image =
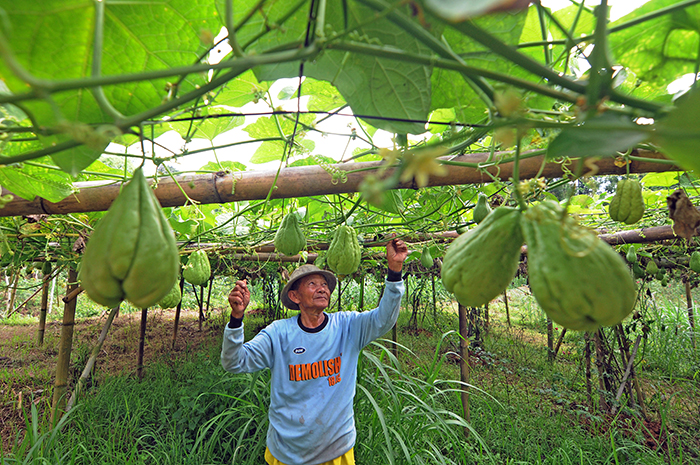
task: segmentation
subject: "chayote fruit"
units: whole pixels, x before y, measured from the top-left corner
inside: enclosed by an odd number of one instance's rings
[[[602,326],[617,325],[632,311],[636,297],[634,281],[622,257],[610,246],[587,229],[580,226],[572,217],[568,216],[558,202],[546,201],[535,206],[523,213],[523,230],[528,250],[528,264],[529,284],[539,304],[551,319],[565,327],[574,330],[593,331]]]
[[[361,252],[357,235],[352,227],[345,225],[340,225],[335,231],[326,256],[326,263],[330,269],[339,275],[349,275],[358,270],[361,259]]]
[[[79,278],[83,287],[91,299],[100,304],[112,308],[116,306],[125,298],[139,308],[146,308],[154,305],[166,295],[176,282],[179,269],[179,255],[173,232],[140,167],[134,173],[132,180],[126,184],[90,236],[80,264]]]
[[[645,273],[644,269],[642,269],[638,262],[634,262],[632,268],[633,270],[633,274],[636,279],[641,279],[645,277]]]
[[[631,179],[623,179],[618,182],[615,195],[609,205],[609,216],[615,221],[623,222],[627,224],[633,224],[637,222],[642,218],[645,209],[645,205],[642,193],[642,187],[638,180]]]
[[[630,246],[626,254],[626,259],[628,263],[636,263],[638,259],[636,252],[636,249],[632,246]]]
[[[488,198],[484,193],[479,193],[477,203],[473,211],[473,221],[479,224],[490,214],[492,210],[488,202]]]
[[[183,268],[182,277],[189,283],[193,285],[200,286],[205,284],[209,281],[211,274],[211,269],[209,260],[206,251],[199,249],[190,254],[188,262]]]
[[[691,255],[689,263],[689,266],[691,270],[697,273],[700,273],[700,252],[698,251],[694,251]]]
[[[52,265],[50,261],[46,260],[47,261],[44,261],[41,269],[43,276],[47,276],[47,275],[51,274],[52,270]]]
[[[434,264],[434,260],[431,254],[429,247],[424,247],[421,254],[420,259],[422,265],[426,268],[432,268],[433,264]]]
[[[299,223],[296,213],[288,213],[283,219],[281,224],[275,236],[274,241],[275,248],[284,255],[292,256],[297,254],[306,247],[306,238],[301,229]]]
[[[166,309],[175,307],[181,302],[182,296],[179,283],[176,283],[170,291],[158,304],[161,308]]]
[[[659,272],[659,270],[658,266],[653,258],[647,262],[646,269],[646,273],[653,277]]]
[[[497,207],[477,227],[458,237],[448,248],[444,258],[441,273],[443,282],[447,290],[454,293],[458,301],[465,306],[477,307],[484,305],[504,291],[515,275],[519,262],[523,240],[521,228],[521,214],[519,210],[509,207]]]

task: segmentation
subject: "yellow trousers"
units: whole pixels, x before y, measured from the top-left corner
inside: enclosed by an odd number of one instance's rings
[[[348,452],[337,458],[330,461],[325,462],[319,465],[355,465],[354,454],[354,448],[351,448]],[[265,454],[265,458],[266,462],[270,465],[286,465],[272,456],[271,452],[266,448]]]

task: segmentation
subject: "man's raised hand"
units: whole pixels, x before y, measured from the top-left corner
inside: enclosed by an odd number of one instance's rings
[[[238,280],[228,296],[229,304],[232,310],[231,316],[235,318],[243,318],[245,310],[250,302],[250,292],[247,287],[247,280]]]

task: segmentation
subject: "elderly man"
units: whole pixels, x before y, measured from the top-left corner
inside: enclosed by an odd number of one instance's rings
[[[404,289],[401,271],[408,252],[404,242],[395,238],[386,245],[388,267],[385,290],[377,308],[367,312],[347,312],[325,313],[337,281],[334,275],[313,265],[302,265],[294,271],[281,293],[281,300],[286,307],[301,311],[297,316],[274,322],[245,344],[242,320],[251,296],[244,281],[238,281],[229,296],[231,318],[224,332],[221,359],[223,368],[234,373],[252,372],[266,368],[271,369],[271,396],[265,460],[272,465],[310,465],[321,464],[344,465],[354,464],[354,447],[356,436],[353,410],[358,360],[361,349],[388,331],[396,322]]]

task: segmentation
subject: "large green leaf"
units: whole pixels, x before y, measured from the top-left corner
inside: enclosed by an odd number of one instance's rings
[[[639,80],[637,95],[648,97],[661,97],[667,94],[665,86],[684,74],[694,72],[698,53],[698,35],[700,31],[700,5],[696,5],[636,25],[610,34],[609,41],[615,60],[629,67],[636,75]],[[614,23],[610,27],[618,26],[653,11],[679,3],[675,0],[653,0]]]
[[[430,80],[431,68],[406,61],[391,60],[366,54],[327,50],[316,60],[304,64],[304,75],[333,83],[350,106],[355,114],[368,116],[367,121],[375,127],[398,133],[420,133],[424,131],[424,124],[390,120],[394,119],[425,120],[430,107]],[[375,12],[355,2],[347,2],[347,16],[342,2],[328,2],[325,21],[328,36],[345,30],[347,20],[349,26],[357,29],[349,38],[353,41],[385,46],[414,54],[429,55],[431,51],[415,37],[386,18],[374,19]],[[259,52],[296,41],[304,41],[308,22],[308,8],[299,8],[290,13],[283,25],[260,38],[251,48]],[[256,71],[261,81],[298,76],[300,67],[295,62],[262,67]],[[271,18],[283,16],[278,3],[274,1],[267,16]],[[295,4],[288,4],[288,9],[293,9]]]
[[[432,109],[443,108],[455,108],[456,114],[459,121],[473,123],[481,121],[488,114],[486,105],[460,73],[448,70],[435,69],[432,76],[432,88],[433,92]],[[443,34],[443,39],[453,51],[460,55],[468,65],[476,66],[480,68],[521,77],[532,77],[510,62],[486,49],[479,43],[451,28],[447,28]],[[527,12],[494,14],[472,20],[476,25],[489,32],[505,43],[512,45],[517,44],[523,30]]]
[[[250,160],[251,163],[258,164],[281,160],[285,150],[286,146],[282,141],[265,141],[256,150]]]
[[[41,197],[52,202],[58,202],[70,195],[73,191],[71,180],[66,174],[59,171],[41,167],[29,165],[24,165],[23,167],[15,166],[4,166],[0,167],[0,185],[7,189],[16,195],[30,201],[37,196]]]
[[[104,43],[102,49],[102,75],[129,74],[197,63],[206,50],[200,41],[201,31],[208,29],[217,31],[221,24],[210,0],[162,0],[151,2],[106,2],[104,20]],[[89,76],[92,59],[93,35],[95,28],[95,3],[90,0],[47,0],[27,2],[0,0],[0,6],[4,11],[9,22],[9,41],[17,60],[33,75],[46,79],[71,79]],[[105,87],[105,95],[119,111],[127,115],[143,111],[160,103],[167,95],[167,79],[119,84]],[[108,121],[107,116],[103,114],[88,91],[84,89],[53,94],[52,98],[65,119],[92,123]],[[27,105],[41,124],[52,124],[56,116],[47,102]],[[26,91],[26,84],[1,64],[0,70],[10,89],[15,93]],[[187,77],[179,86],[178,92],[185,92],[204,82],[206,75],[196,74]]]
[[[549,145],[547,152],[547,158],[609,156],[619,152],[623,152],[646,140],[650,137],[650,130],[639,125],[622,116],[609,113],[604,113],[589,120],[578,126],[563,130]]]
[[[302,95],[309,95],[310,97],[306,107],[311,111],[328,111],[336,109],[342,106],[346,103],[338,91],[338,89],[328,82],[324,81],[319,81],[308,77],[303,83],[302,88]]]
[[[696,174],[700,172],[700,158],[697,153],[700,146],[700,127],[697,123],[700,119],[700,91],[696,90],[684,96],[676,108],[657,124],[657,130],[654,139],[661,147],[661,152],[674,159],[685,169],[694,170]]]
[[[215,96],[215,104],[224,105],[234,107],[243,107],[246,103],[255,102],[264,97],[270,86],[270,82],[259,82],[252,70],[249,70],[225,84]]]
[[[233,129],[244,124],[245,118],[243,115],[232,115],[232,111],[228,108],[219,106],[208,106],[202,115],[203,119],[196,121],[175,121],[169,125],[182,136],[185,140],[189,140],[193,138],[203,138],[211,141],[216,137],[225,132]]]

